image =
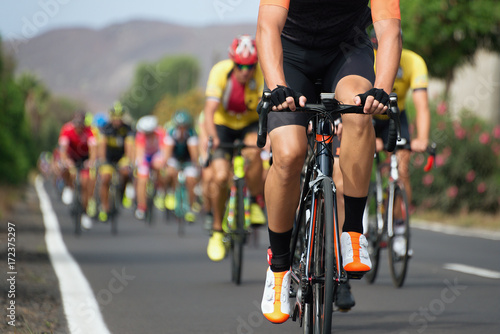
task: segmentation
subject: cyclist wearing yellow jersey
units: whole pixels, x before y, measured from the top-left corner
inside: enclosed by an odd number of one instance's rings
[[[99,169],[101,180],[99,192],[101,206],[99,214],[99,220],[103,222],[107,222],[110,211],[109,193],[114,166],[116,166],[120,175],[120,195],[124,195],[126,183],[131,179],[131,169],[130,165],[133,160],[133,151],[134,135],[131,126],[125,123],[123,119],[124,110],[120,103],[116,103],[109,111],[109,122],[100,128],[102,139],[99,143],[101,158],[105,162]],[[124,206],[131,206],[130,199],[123,197],[123,202]]]
[[[398,96],[398,106],[401,112],[400,116],[402,136],[406,141],[405,149],[401,149],[397,151],[399,166],[399,176],[404,185],[408,198],[409,203],[411,203],[412,196],[409,173],[410,150],[416,152],[425,152],[429,142],[430,120],[430,114],[427,89],[428,85],[428,73],[426,64],[422,57],[410,50],[404,49],[402,51],[400,63],[394,85],[393,90]],[[375,129],[377,138],[376,145],[377,151],[383,150],[383,143],[387,141],[388,131],[388,123],[387,116],[379,115],[375,115]],[[405,111],[407,93],[411,90],[416,112],[416,135],[412,141],[410,136],[407,115]],[[372,32],[371,36],[371,40],[376,54],[378,44],[376,36]]]
[[[207,82],[205,111],[205,126],[207,137],[212,137],[214,150],[213,160],[210,165],[213,173],[213,186],[210,192],[212,198],[213,226],[213,232],[206,251],[210,259],[214,261],[221,261],[225,256],[226,251],[223,241],[222,222],[230,172],[230,161],[233,153],[232,149],[223,149],[219,147],[220,143],[232,143],[237,139],[243,140],[250,145],[256,145],[258,124],[258,116],[256,109],[263,92],[264,79],[258,63],[255,40],[250,35],[241,35],[234,39],[229,49],[229,59],[221,61],[212,68]],[[263,192],[262,171],[262,163],[259,149],[246,149],[243,154],[249,163],[246,172],[247,184],[253,198],[262,197]],[[251,204],[251,220],[253,224],[265,223],[265,217],[261,209],[255,202]]]

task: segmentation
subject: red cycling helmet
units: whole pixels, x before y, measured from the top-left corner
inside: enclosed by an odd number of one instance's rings
[[[229,56],[236,64],[247,65],[252,65],[257,63],[258,58],[257,53],[256,44],[255,40],[249,35],[240,35],[234,39],[229,49]]]

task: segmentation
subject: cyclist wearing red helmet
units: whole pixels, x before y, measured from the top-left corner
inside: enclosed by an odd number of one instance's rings
[[[222,143],[232,143],[237,139],[243,140],[250,145],[255,145],[257,138],[258,122],[257,105],[262,95],[264,83],[262,72],[258,64],[256,44],[254,39],[248,35],[241,35],[234,39],[229,48],[229,59],[221,61],[214,65],[209,76],[206,89],[205,118],[204,126],[208,137],[213,137],[214,156],[210,167],[213,173],[210,190],[213,216],[213,232],[208,244],[207,253],[210,259],[214,261],[221,261],[225,256],[225,247],[223,243],[222,221],[227,190],[228,178],[230,174],[230,163],[233,151],[217,147]],[[265,217],[260,207],[256,204],[257,199],[263,195],[262,164],[259,149],[248,149],[243,153],[249,164],[246,174],[248,187],[254,200],[251,206],[251,221],[255,224],[265,224]]]

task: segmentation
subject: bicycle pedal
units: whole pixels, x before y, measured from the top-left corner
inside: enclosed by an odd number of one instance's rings
[[[367,272],[347,272],[347,275],[349,279],[353,279],[358,280],[362,279]]]

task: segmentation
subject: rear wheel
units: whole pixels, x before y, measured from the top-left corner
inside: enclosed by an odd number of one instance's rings
[[[408,263],[410,256],[410,236],[409,213],[409,207],[406,192],[398,186],[396,186],[394,194],[393,205],[393,209],[390,213],[388,209],[388,214],[392,214],[393,229],[394,233],[388,242],[389,263],[391,275],[393,283],[396,287],[400,287],[403,285],[406,275],[408,267]]]
[[[378,232],[377,211],[377,204],[375,183],[371,183],[369,191],[363,219],[364,233],[368,242],[368,251],[372,265],[372,269],[364,275],[369,284],[373,284],[377,276],[380,254],[380,236]]]

